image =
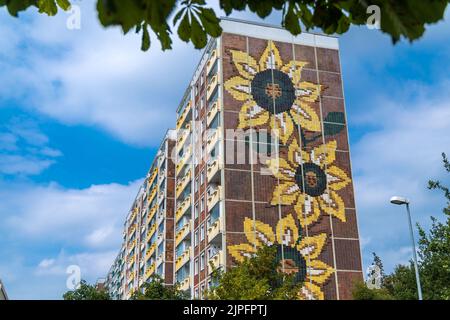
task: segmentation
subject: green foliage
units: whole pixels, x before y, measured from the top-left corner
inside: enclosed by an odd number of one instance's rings
[[[149,282],[144,283],[141,288],[142,290],[135,292],[131,298],[133,300],[183,300],[188,298],[186,294],[178,289],[177,285],[173,286],[169,286],[165,285],[163,279],[157,275],[151,275]]]
[[[393,300],[393,296],[390,294],[388,290],[384,288],[376,289],[369,289],[366,284],[362,281],[357,281],[354,285],[352,292],[353,299],[358,300]]]
[[[403,37],[411,41],[419,38],[424,34],[426,25],[438,22],[442,19],[449,0],[373,0],[369,1],[353,0],[219,0],[220,6],[227,16],[236,11],[249,10],[264,18],[274,11],[281,11],[282,15],[281,25],[295,35],[302,33],[302,25],[307,31],[317,27],[327,34],[342,34],[348,31],[351,25],[364,25],[371,14],[366,12],[369,5],[379,5],[381,16],[381,30],[390,35],[394,43],[398,41]],[[160,42],[163,50],[170,49],[172,44],[170,21],[177,30],[178,37],[185,42],[192,42],[196,48],[203,48],[207,42],[207,36],[216,37],[220,35],[222,30],[219,24],[220,20],[212,8],[208,7],[205,0],[97,0],[98,17],[103,26],[120,26],[125,34],[134,28],[138,32],[142,32],[142,50],[148,50],[150,46],[150,35],[148,29],[149,26]],[[11,15],[17,16],[18,12],[25,10],[32,6],[37,7],[41,13],[52,15],[57,14],[57,6],[65,10],[69,8],[69,0],[0,0],[0,7],[5,6]]]
[[[298,299],[298,293],[302,284],[294,284],[294,276],[290,276],[278,271],[278,263],[276,255],[276,247],[270,247],[266,246],[258,249],[257,253],[252,257],[245,260],[241,263],[234,267],[229,269],[225,273],[219,270],[213,270],[213,277],[214,281],[217,285],[213,289],[206,293],[207,299],[218,300],[276,300],[280,299],[287,300],[293,300]]]
[[[95,286],[89,285],[85,280],[81,280],[79,288],[75,290],[66,292],[63,296],[63,300],[110,300],[111,298],[107,290],[98,290]]]

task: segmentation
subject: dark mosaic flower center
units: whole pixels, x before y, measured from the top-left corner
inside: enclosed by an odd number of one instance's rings
[[[258,105],[273,114],[281,113],[289,110],[292,106],[296,98],[294,85],[288,75],[276,69],[268,69],[256,74],[251,83],[251,94]]]
[[[317,165],[313,163],[305,163],[304,165],[297,168],[295,176],[295,180],[301,191],[309,195],[314,197],[322,195],[325,191],[327,184],[326,175],[324,171]]]
[[[289,246],[285,246],[277,245],[277,260],[279,263],[279,271],[290,275],[294,274],[295,280],[295,284],[304,282],[306,277],[306,262],[304,258],[298,250]]]

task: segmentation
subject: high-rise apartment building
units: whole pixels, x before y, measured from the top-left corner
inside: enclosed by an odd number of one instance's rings
[[[129,299],[152,275],[156,274],[163,278],[165,283],[169,285],[173,284],[173,266],[174,240],[173,236],[174,226],[174,177],[175,165],[171,157],[175,144],[176,134],[175,130],[169,130],[165,136],[146,178],[141,186],[128,214],[124,226],[122,247],[109,272],[105,284],[113,299]]]
[[[264,245],[276,246],[280,269],[295,276],[296,281],[302,285],[298,296],[303,299],[350,299],[353,281],[363,278],[351,169],[338,41],[335,37],[306,33],[295,37],[285,30],[276,27],[228,19],[222,19],[223,35],[210,41],[177,110],[176,133],[173,155],[175,162],[174,171],[173,272],[170,279],[166,271],[167,283],[176,282],[194,298],[202,298],[204,290],[214,286],[211,274],[213,268],[221,268],[225,271],[255,253],[258,248]]]

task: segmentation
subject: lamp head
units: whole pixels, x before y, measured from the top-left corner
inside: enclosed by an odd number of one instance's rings
[[[409,204],[409,200],[407,198],[398,196],[394,196],[390,198],[390,201],[393,205],[394,204],[398,205]]]

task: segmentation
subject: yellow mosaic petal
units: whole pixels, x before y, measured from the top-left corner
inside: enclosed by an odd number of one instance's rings
[[[321,210],[328,214],[337,218],[343,222],[346,222],[345,209],[345,205],[343,200],[335,191],[331,190],[327,193],[325,193],[319,197],[317,197]]]
[[[278,157],[273,159],[267,160],[266,164],[267,164],[268,168],[273,175],[277,178],[283,181],[294,181],[295,179],[295,169],[283,158]]]
[[[235,245],[231,245],[227,247],[228,251],[230,254],[236,261],[241,262],[250,257],[256,252],[256,249],[252,245],[245,243],[241,244]]]
[[[321,253],[326,242],[327,236],[324,232],[320,234],[314,236],[304,237],[301,241],[297,246],[297,248],[305,259],[313,260],[317,258],[320,254]]]
[[[305,66],[309,63],[301,61],[296,61],[292,60],[281,68],[281,71],[287,74],[291,79],[294,85],[295,86],[300,83],[301,76],[301,72],[304,66]]]
[[[245,52],[240,51],[236,50],[231,50],[232,60],[238,70],[240,75],[245,78],[249,80],[252,80],[254,76],[258,71],[258,65],[255,59],[249,55]]]
[[[243,129],[263,125],[267,124],[270,118],[269,112],[262,108],[258,106],[254,100],[251,100],[244,103],[239,113],[239,123],[238,128]]]
[[[318,285],[309,282],[305,282],[299,293],[299,299],[302,300],[324,300],[324,295],[321,289]]]
[[[335,160],[335,153],[337,146],[337,144],[335,140],[333,140],[325,144],[319,146],[313,149],[310,154],[311,161],[320,166],[321,166],[323,169],[324,165],[328,165],[332,164]]]
[[[304,129],[310,131],[317,132],[321,131],[321,126],[319,117],[315,111],[311,106],[306,103],[302,102],[297,99],[295,103],[290,110],[290,113],[295,123]]]
[[[307,267],[307,281],[310,279],[314,282],[318,284],[322,284],[333,274],[335,270],[331,267],[325,263],[319,260],[310,260],[306,259]]]
[[[303,193],[299,195],[297,202],[294,207],[296,213],[302,227],[306,227],[318,221],[321,213],[319,203],[317,199]]]
[[[295,181],[285,181],[287,182],[283,182],[276,186],[273,195],[271,203],[273,205],[291,205],[295,203],[299,195],[300,190]]]
[[[280,219],[277,224],[276,229],[277,240],[278,244],[282,244],[288,246],[295,247],[299,235],[298,228],[296,225],[294,217],[290,214],[284,218]]]
[[[323,86],[309,82],[305,81],[301,81],[303,82],[300,82],[296,89],[296,97],[302,101],[309,102],[313,102],[317,101],[321,91],[322,91]]]
[[[336,191],[341,189],[347,186],[351,181],[350,179],[344,171],[338,167],[333,165],[334,166],[327,167],[327,182],[330,189]]]
[[[272,132],[279,138],[282,143],[283,144],[287,144],[288,141],[292,134],[294,130],[294,126],[293,122],[291,118],[287,112],[283,112],[275,115],[271,115],[270,124],[271,124]]]
[[[250,219],[245,217],[244,222],[244,231],[249,242],[257,247],[267,245],[271,245],[275,243],[275,236],[271,226],[262,222],[255,220]]]
[[[224,87],[233,97],[235,99],[240,101],[244,101],[248,100],[250,92],[250,85],[249,81],[245,79],[240,76],[234,76],[226,81],[224,85]]]
[[[263,71],[267,69],[281,69],[282,66],[282,62],[281,57],[279,51],[273,42],[274,41],[268,41],[268,42],[267,46],[262,55],[259,62],[260,71]]]
[[[305,154],[308,158],[307,160],[300,158],[303,156],[296,138],[294,138],[290,144],[288,150],[288,160],[291,165],[293,168],[297,168],[303,161],[307,161],[309,160],[309,156],[306,152]]]

